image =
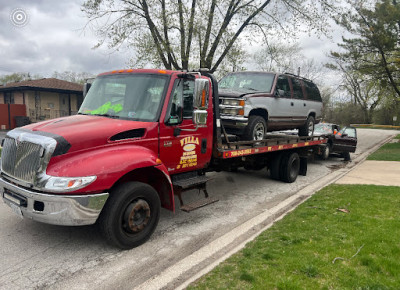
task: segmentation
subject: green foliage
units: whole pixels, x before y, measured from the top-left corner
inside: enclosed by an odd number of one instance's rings
[[[400,203],[400,187],[344,185],[331,185],[320,191],[250,243],[241,251],[228,259],[187,289],[384,289],[397,289],[400,284],[400,249],[398,245],[398,237],[400,233],[399,207]],[[348,209],[348,213],[337,210]]]
[[[219,68],[239,69],[241,65],[241,60],[245,54],[244,45],[248,46],[261,40],[266,42],[273,36],[292,36],[294,31],[304,30],[309,31],[313,30],[319,33],[326,33],[328,28],[327,21],[330,15],[337,13],[337,0],[300,1],[286,0],[272,1],[266,0],[247,1],[213,0],[200,1],[192,0],[188,1],[154,0],[145,1],[137,0],[130,1],[112,0],[88,0],[83,4],[82,9],[101,40],[97,47],[107,43],[109,47],[118,50],[122,45],[132,48],[135,53],[135,58],[132,62],[137,67],[148,65],[161,65],[168,69],[209,68],[213,73]]]
[[[373,153],[366,159],[371,160],[394,161],[400,161],[400,143],[398,142],[396,143],[388,143],[379,148],[376,152]]]
[[[346,28],[354,37],[350,38],[343,38],[343,43],[338,45],[342,48],[343,52],[332,52],[331,55],[339,65],[333,65],[333,68],[340,68],[341,70],[360,73],[362,79],[372,81],[378,84],[383,88],[390,87],[395,94],[396,98],[400,98],[400,20],[400,4],[393,0],[380,0],[371,2],[367,0],[348,0],[349,5],[354,8],[343,14],[337,19],[337,23]]]
[[[41,76],[37,75],[35,75],[31,76],[30,73],[25,73],[19,72],[21,73],[15,73],[7,75],[0,76],[0,84],[2,84],[4,85],[8,83],[21,82],[19,81],[32,80],[42,78]]]
[[[343,126],[353,124],[362,124],[366,123],[366,122],[362,108],[358,105],[351,102],[342,102],[330,107],[324,107],[325,112],[324,119],[325,122],[333,123],[338,124]]]

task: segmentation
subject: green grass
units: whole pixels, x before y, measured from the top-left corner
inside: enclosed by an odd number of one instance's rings
[[[264,232],[242,250],[221,264],[211,272],[189,287],[189,289],[400,289],[400,187],[345,185],[330,185],[316,194],[268,230]],[[349,213],[341,212],[338,208],[349,210]]]
[[[398,143],[388,143],[379,148],[379,149],[370,155],[368,156],[367,160],[372,160],[393,161],[400,161],[400,142],[396,142]],[[399,138],[400,136],[399,134],[396,138],[396,140],[398,136]]]

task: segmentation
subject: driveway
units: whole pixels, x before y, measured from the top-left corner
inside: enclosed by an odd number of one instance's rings
[[[208,191],[211,196],[218,198],[218,202],[190,213],[178,211],[174,214],[163,209],[159,225],[149,242],[139,247],[128,251],[121,251],[106,245],[94,226],[78,227],[64,227],[48,225],[20,219],[4,204],[0,202],[0,242],[1,246],[0,289],[44,288],[59,289],[131,289],[141,285],[151,285],[155,288],[161,287],[174,288],[179,284],[179,276],[173,284],[161,283],[151,284],[155,277],[173,265],[179,263],[204,246],[211,244],[253,218],[272,208],[304,188],[318,182],[335,171],[357,164],[357,157],[399,132],[382,130],[360,129],[358,133],[359,142],[357,152],[351,156],[355,161],[349,164],[338,158],[331,158],[327,161],[315,160],[309,163],[307,176],[299,176],[295,183],[288,184],[268,179],[266,170],[256,171],[240,170],[234,173],[223,172],[209,174],[213,178],[208,185]],[[198,198],[197,191],[184,194],[184,201],[189,202]]]

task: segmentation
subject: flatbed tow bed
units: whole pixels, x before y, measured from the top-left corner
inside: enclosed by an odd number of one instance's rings
[[[327,140],[324,136],[306,137],[302,137],[287,135],[267,135],[267,138],[260,141],[244,141],[238,141],[223,143],[223,147],[219,150],[222,154],[221,158],[225,159],[256,154],[266,153],[290,149],[296,149],[305,147],[309,147],[317,145],[325,144]]]
[[[275,134],[267,134],[266,138],[262,140],[252,141],[230,141],[236,136],[228,136],[222,126],[222,136],[220,140],[220,146],[215,148],[213,161],[209,171],[235,171],[240,167],[251,170],[259,170],[266,167],[270,170],[270,178],[289,183],[296,181],[298,175],[306,176],[307,170],[308,157],[320,148],[319,146],[326,143],[327,139],[323,136],[300,137],[295,135]],[[188,176],[182,179],[180,178],[174,180],[174,190],[180,201],[180,209],[184,211],[189,212],[198,208],[217,202],[219,200],[209,196],[206,187],[206,183],[211,179],[206,176],[205,172],[196,176]],[[193,189],[197,189],[204,192],[204,198],[193,202],[189,204],[184,204],[182,197],[182,193]]]

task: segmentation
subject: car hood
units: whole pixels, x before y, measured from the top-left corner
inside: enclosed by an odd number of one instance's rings
[[[254,91],[250,91],[246,89],[223,89],[219,89],[219,91],[218,92],[220,97],[236,98],[240,98],[246,96],[257,96],[261,95],[265,96],[266,95],[270,95],[270,93],[264,92]]]
[[[246,91],[242,91],[227,89],[219,89],[219,96],[222,97],[228,97],[239,98],[244,96],[250,93]]]
[[[87,148],[95,147],[105,145],[113,141],[125,140],[144,137],[149,129],[157,125],[157,123],[149,122],[141,122],[115,119],[99,116],[77,115],[32,124],[22,128],[25,130],[30,130],[33,132],[44,132],[57,135],[63,137],[70,145],[69,153]]]

